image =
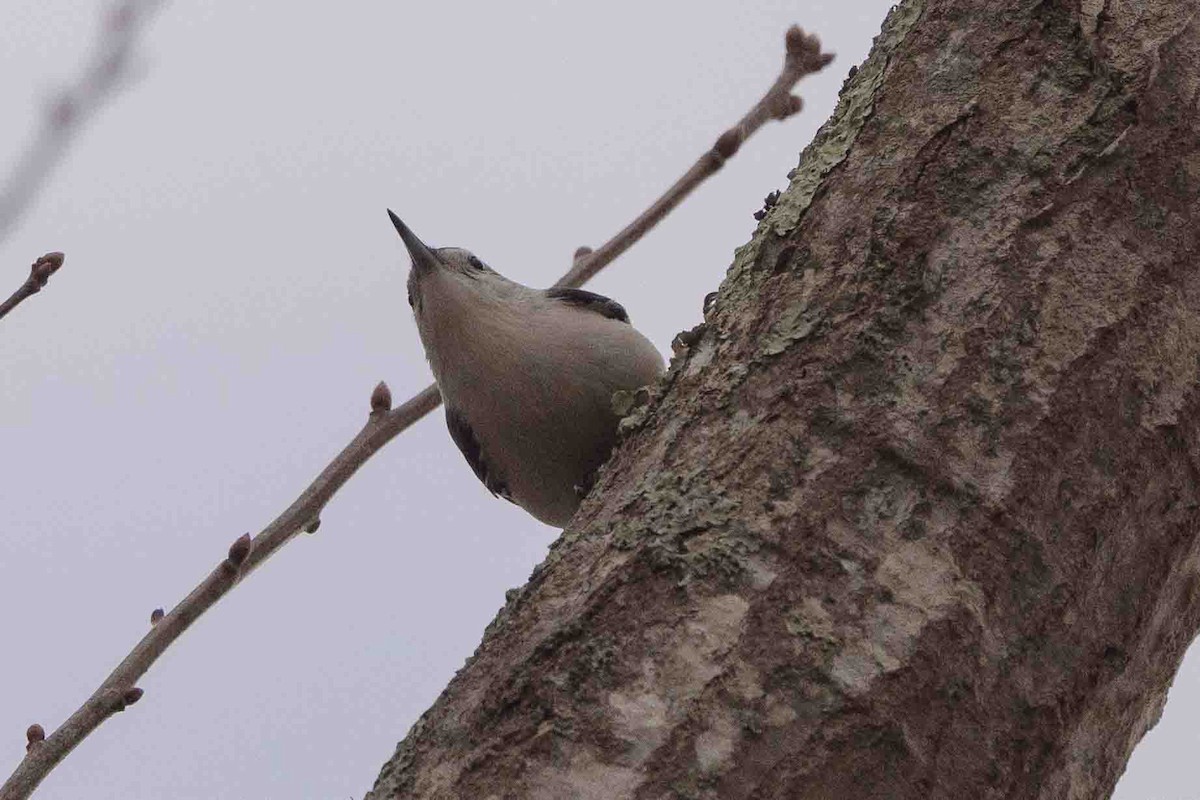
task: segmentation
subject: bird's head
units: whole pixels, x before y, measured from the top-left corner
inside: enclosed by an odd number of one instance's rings
[[[427,311],[427,300],[441,296],[454,295],[460,302],[471,303],[474,299],[481,303],[500,301],[525,288],[509,280],[492,269],[470,251],[456,247],[430,248],[389,208],[388,213],[410,256],[412,264],[408,280],[408,295],[409,303],[419,321]]]
[[[412,265],[408,277],[408,297],[426,353],[435,368],[466,348],[489,346],[488,338],[501,330],[507,331],[526,328],[530,318],[545,301],[541,292],[505,278],[468,250],[455,247],[430,248],[389,209],[389,215],[411,258]]]

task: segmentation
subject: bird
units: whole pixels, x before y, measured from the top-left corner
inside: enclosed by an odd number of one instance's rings
[[[420,338],[441,395],[450,436],[487,490],[520,506],[537,519],[552,526],[565,528],[616,442],[619,417],[613,406],[613,394],[653,384],[664,371],[664,359],[651,341],[632,326],[622,305],[602,295],[575,288],[534,289],[506,278],[464,248],[426,246],[390,208],[387,212],[412,261],[406,288]]]

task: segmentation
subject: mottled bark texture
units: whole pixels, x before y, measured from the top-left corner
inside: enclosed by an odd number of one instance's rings
[[[1108,795],[1135,744],[1158,716],[1181,656],[1200,624],[1200,125],[1200,21],[1194,1],[908,0],[892,12],[871,56],[848,82],[836,114],[805,152],[790,187],[737,257],[702,327],[687,337],[660,392],[623,423],[629,437],[547,560],[493,622],[477,652],[385,765],[371,798],[1100,798]]]

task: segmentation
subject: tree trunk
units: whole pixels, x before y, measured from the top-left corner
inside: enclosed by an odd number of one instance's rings
[[[1194,0],[908,0],[892,11],[870,57],[846,85],[837,112],[806,150],[789,189],[737,257],[702,326],[685,337],[661,391],[623,423],[627,439],[549,558],[489,627],[480,648],[386,763],[369,798],[1088,798],[1108,796],[1136,743],[1158,717],[1174,672],[1200,623],[1200,273],[1196,240],[1200,237],[1200,20]]]

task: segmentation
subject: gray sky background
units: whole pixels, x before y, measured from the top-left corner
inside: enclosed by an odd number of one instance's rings
[[[792,21],[816,31],[839,57],[830,70],[802,85],[808,112],[765,129],[689,202],[591,285],[619,300],[665,354],[674,334],[699,322],[702,297],[717,286],[766,192],[782,187],[801,147],[830,113],[845,72],[864,57],[890,3],[872,1],[398,3],[178,2],[168,6],[144,37],[140,81],[93,121],[14,235],[0,246],[0,294],[14,289],[37,254],[61,248],[69,258],[51,286],[0,323],[0,451],[4,458],[0,570],[0,770],[7,774],[22,756],[27,724],[59,725],[144,632],[153,607],[171,607],[220,559],[237,534],[257,531],[287,505],[362,424],[373,384],[386,378],[398,401],[427,384],[429,375],[405,299],[406,256],[383,211],[390,205],[430,244],[467,246],[514,280],[546,286],[565,269],[576,246],[601,243],[674,179],[774,78],[782,57],[782,33]],[[486,493],[450,441],[439,411],[391,443],[332,501],[318,534],[294,542],[205,617],[145,677],[143,702],[106,724],[43,783],[39,798],[343,798],[363,795],[395,745],[474,648],[508,588],[521,585],[557,533]],[[0,12],[0,164],[22,149],[48,96],[77,70],[94,34],[101,4],[92,0],[8,0]],[[1134,756],[1117,798],[1196,798],[1200,660],[1192,650],[1161,722]]]

